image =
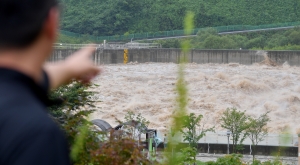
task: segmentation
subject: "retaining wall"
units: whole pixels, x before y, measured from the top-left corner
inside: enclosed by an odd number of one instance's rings
[[[202,64],[205,63],[238,63],[246,65],[250,65],[254,63],[258,63],[263,61],[264,59],[263,55],[257,51],[251,50],[202,50],[192,49],[188,54],[188,58],[189,62]],[[134,62],[136,61],[140,63],[151,62],[162,62],[166,63],[170,62],[174,63],[178,63],[179,59],[182,54],[180,49],[128,49],[128,62]],[[94,53],[93,58],[96,64],[114,64],[123,63],[124,59],[124,51],[122,50],[104,49],[98,50]],[[267,53],[269,58],[279,64],[283,64],[286,60],[290,65],[300,66],[300,51],[268,51]],[[53,62],[64,59],[71,54],[77,50],[71,49],[55,49],[53,54],[49,60]]]

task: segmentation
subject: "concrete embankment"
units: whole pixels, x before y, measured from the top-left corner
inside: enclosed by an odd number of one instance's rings
[[[246,65],[250,65],[254,63],[258,63],[264,61],[264,52],[252,50],[202,50],[192,49],[188,54],[188,59],[190,63],[196,63],[200,64],[205,63],[237,63]],[[179,59],[182,54],[180,49],[129,49],[127,54],[128,62],[133,62],[144,63],[149,62],[178,63]],[[124,62],[124,50],[120,49],[103,49],[101,50],[97,50],[93,56],[93,58],[96,64],[116,64]],[[300,51],[267,51],[268,58],[279,64],[281,64],[287,61],[291,65],[300,66]],[[50,59],[50,61],[56,61],[65,59],[69,55],[76,51],[75,49],[58,49],[58,48],[54,50],[53,54]]]

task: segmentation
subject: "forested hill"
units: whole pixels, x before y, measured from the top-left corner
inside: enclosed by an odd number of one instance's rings
[[[119,35],[127,33],[152,32],[170,30],[183,29],[182,25],[183,19],[187,10],[193,11],[195,15],[195,27],[200,28],[200,27],[234,25],[253,25],[300,21],[300,0],[61,0],[63,9],[61,29],[78,33],[94,35],[100,36],[105,35]]]

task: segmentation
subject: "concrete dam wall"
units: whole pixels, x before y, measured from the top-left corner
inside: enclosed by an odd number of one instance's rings
[[[202,50],[192,49],[188,54],[188,59],[190,63],[196,63],[200,64],[207,63],[237,63],[246,65],[250,65],[254,63],[262,62],[265,58],[264,56],[265,52],[260,51],[248,50]],[[129,49],[127,54],[128,62],[136,62],[140,63],[153,62],[169,63],[170,62],[174,63],[178,63],[180,58],[182,54],[180,49]],[[96,51],[92,57],[95,63],[99,65],[102,64],[116,64],[124,62],[124,50],[120,49],[102,49]],[[267,56],[273,61],[280,64],[287,62],[291,65],[296,66],[300,66],[300,51],[267,51]],[[75,49],[55,49],[52,55],[49,60],[53,62],[63,60],[68,56],[75,52]]]

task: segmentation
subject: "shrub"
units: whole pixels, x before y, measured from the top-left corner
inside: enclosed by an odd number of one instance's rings
[[[94,106],[90,96],[94,95],[92,92],[88,92],[87,89],[93,85],[84,85],[78,82],[73,82],[69,84],[62,86],[55,90],[51,91],[49,98],[57,103],[48,108],[50,113],[53,118],[60,126],[65,132],[70,146],[72,146],[72,157],[75,165],[82,165],[90,163],[91,159],[90,151],[91,151],[97,148],[99,143],[98,132],[94,132],[88,129],[91,124],[87,119],[89,115],[94,111]],[[80,134],[85,136],[79,137]],[[84,107],[88,106],[88,108]]]
[[[122,165],[120,164],[129,165],[146,165],[150,164],[150,162],[142,152],[143,146],[139,146],[137,142],[134,140],[130,138],[122,138],[118,131],[112,131],[110,135],[109,140],[102,143],[101,144],[99,148],[93,151],[91,155],[92,159],[93,165]]]

